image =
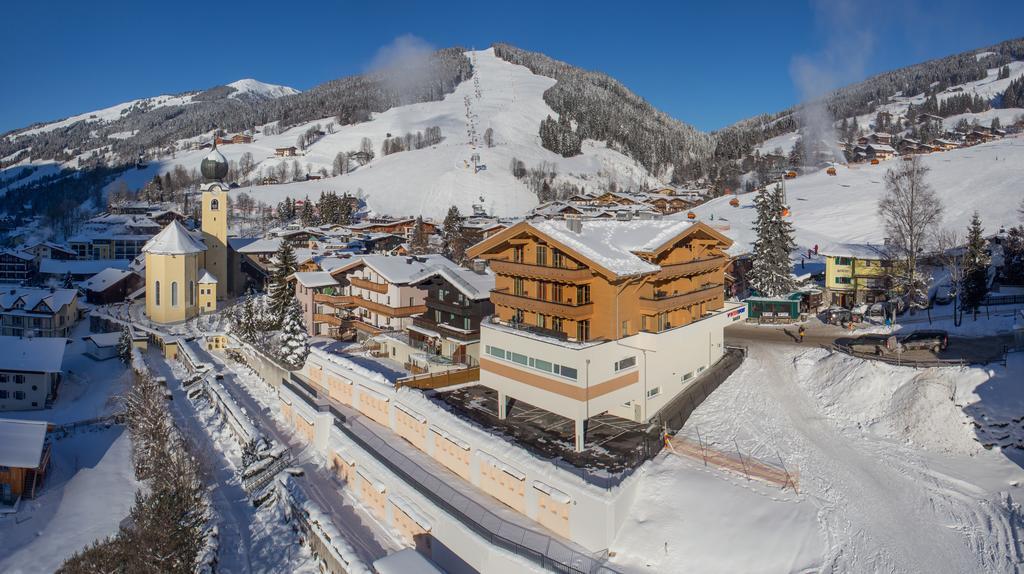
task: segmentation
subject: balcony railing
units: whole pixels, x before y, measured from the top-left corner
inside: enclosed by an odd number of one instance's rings
[[[347,295],[331,295],[319,293],[314,293],[313,298],[314,302],[329,305],[338,308],[344,308],[353,306],[355,302],[353,296]]]
[[[429,318],[429,314],[425,314],[414,318],[413,325],[426,329],[438,332],[446,337],[462,341],[472,341],[479,340],[480,336],[479,330],[472,330],[468,332],[454,329],[444,323],[438,323]]]
[[[593,304],[589,302],[582,304],[574,304],[534,299],[529,297],[515,295],[494,289],[491,293],[491,300],[494,304],[523,310],[575,320],[586,318],[593,313]]]
[[[690,291],[673,295],[650,297],[641,297],[639,307],[642,312],[648,312],[659,313],[673,310],[692,305],[705,301],[712,300],[719,296],[723,296],[723,284],[712,284]]]
[[[656,280],[672,279],[678,277],[696,275],[719,269],[724,267],[727,260],[723,257],[713,257],[683,263],[668,265],[662,265],[662,269],[655,277]]]
[[[425,305],[419,305],[399,307],[391,307],[385,304],[377,303],[361,297],[354,297],[355,306],[369,310],[388,317],[407,317],[418,314],[424,313],[427,309]]]
[[[352,286],[384,294],[388,293],[388,284],[384,283],[377,283],[357,277],[352,277],[348,279]]]
[[[493,271],[498,274],[517,276],[550,281],[577,282],[589,279],[592,275],[591,269],[585,267],[573,269],[556,267],[543,266],[503,260],[493,260],[490,264]]]
[[[341,327],[343,319],[339,316],[327,314],[314,314],[313,319],[314,323],[325,323],[332,326],[337,327]]]
[[[471,307],[471,302],[468,301],[464,304],[460,304],[456,302],[443,301],[432,297],[427,297],[425,300],[425,304],[428,308],[437,309],[442,311],[459,315],[464,315],[468,313]]]

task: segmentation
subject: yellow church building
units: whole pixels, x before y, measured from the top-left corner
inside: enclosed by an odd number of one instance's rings
[[[228,172],[228,162],[215,146],[201,164],[201,173],[206,181],[201,185],[202,219],[199,233],[191,232],[178,221],[173,221],[147,243],[142,250],[145,255],[146,279],[146,315],[156,323],[177,323],[217,310],[217,302],[228,298],[230,282],[228,239],[228,187],[220,181]]]

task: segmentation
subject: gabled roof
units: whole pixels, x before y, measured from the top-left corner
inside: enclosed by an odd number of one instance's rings
[[[100,292],[121,281],[134,274],[134,271],[125,270],[111,267],[103,270],[85,281],[82,286],[91,291]]]
[[[495,275],[489,268],[483,273],[477,273],[471,270],[459,267],[442,266],[432,266],[410,279],[409,285],[418,285],[435,277],[440,277],[444,279],[468,298],[472,300],[480,300],[489,299],[490,292],[495,286]]]
[[[25,310],[37,309],[41,304],[51,312],[58,310],[63,306],[72,303],[76,298],[79,292],[74,289],[54,289],[51,293],[50,289],[38,288],[13,288],[0,293],[0,309],[9,310],[20,300],[23,304]]]
[[[44,446],[46,433],[48,424],[44,421],[0,419],[0,434],[3,438],[0,442],[0,466],[16,468],[28,468],[35,469],[40,465]]]
[[[343,273],[360,265],[365,265],[380,275],[391,284],[408,284],[411,279],[433,266],[446,266],[452,268],[459,268],[454,262],[440,255],[431,254],[416,256],[365,255],[355,257],[345,264],[332,270],[332,275]]]
[[[278,251],[283,240],[281,237],[271,237],[269,238],[257,239],[235,250],[239,253],[247,254],[270,253]]]
[[[201,276],[197,283],[201,284],[215,284],[218,282],[216,277],[206,269],[201,269]]]
[[[195,237],[177,220],[172,220],[164,229],[145,244],[141,251],[147,253],[165,255],[180,255],[204,252],[207,248],[200,240]]]
[[[40,337],[28,338],[12,336],[0,336],[0,363],[5,371],[16,371],[40,373],[55,373],[61,371],[64,354],[68,339],[56,337]]]
[[[297,272],[292,275],[298,283],[308,288],[315,288],[333,286],[339,285],[338,281],[327,271],[317,271],[313,272]]]
[[[129,269],[130,260],[124,259],[115,259],[105,260],[99,259],[65,260],[44,258],[40,261],[39,272],[44,275],[64,275],[68,273],[75,275],[94,275],[108,268],[121,269]]]

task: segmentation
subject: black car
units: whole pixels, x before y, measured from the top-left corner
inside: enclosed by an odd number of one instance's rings
[[[947,331],[941,330],[919,330],[911,333],[901,338],[899,342],[903,350],[911,350],[926,349],[936,353],[947,348],[949,339]]]

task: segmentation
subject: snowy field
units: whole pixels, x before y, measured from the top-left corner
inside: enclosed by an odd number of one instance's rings
[[[1020,436],[1005,438],[989,451],[978,439],[991,443],[996,431],[1019,425],[1024,408],[1024,354],[1011,354],[1008,367],[916,370],[857,359],[823,350],[783,346],[753,346],[747,360],[693,415],[686,426],[723,451],[739,449],[746,455],[769,461],[783,460],[788,467],[800,470],[799,496],[717,471],[705,471],[700,464],[665,453],[651,464],[632,512],[616,543],[614,563],[630,571],[771,572],[1018,572],[1021,561],[1019,486],[1024,477]]]
[[[994,233],[1001,227],[1019,224],[1017,208],[1022,198],[1021,183],[1024,179],[1024,137],[1002,139],[977,146],[922,156],[923,164],[932,169],[926,178],[945,206],[943,226],[965,233],[971,214],[977,209],[987,233]],[[885,192],[884,179],[887,169],[898,167],[900,158],[874,165],[862,164],[837,167],[838,176],[830,176],[823,170],[786,181],[785,186],[797,243],[803,250],[818,245],[824,253],[832,245],[840,243],[881,243],[884,237],[883,224],[877,213],[878,202]],[[729,251],[736,254],[751,251],[755,236],[751,226],[756,215],[753,203],[755,193],[739,195],[740,207],[729,206],[730,196],[718,198],[692,209],[698,218],[723,232],[736,242]]]
[[[621,185],[657,184],[638,163],[594,141],[585,141],[582,154],[568,159],[540,147],[539,126],[544,117],[559,117],[543,100],[543,94],[556,80],[531,73],[527,68],[504,62],[491,49],[466,53],[475,57],[474,78],[463,82],[443,100],[396,107],[373,116],[369,122],[340,127],[315,143],[297,158],[274,158],[274,148],[294,146],[299,135],[318,123],[323,127],[335,120],[327,118],[300,125],[274,136],[258,135],[254,143],[225,145],[219,148],[228,160],[238,160],[246,151],[253,154],[258,170],[271,174],[277,164],[298,161],[303,168],[331,170],[336,153],[358,150],[363,137],[372,139],[376,159],[346,175],[319,180],[239,189],[273,205],[286,198],[318,198],[322,191],[355,192],[360,189],[367,195],[369,208],[378,213],[443,218],[451,204],[458,206],[463,213],[470,213],[474,204],[480,204],[496,215],[522,215],[537,204],[536,196],[511,174],[511,160],[518,157],[529,169],[545,162],[557,165],[557,173],[580,186],[597,187],[587,181],[611,176]],[[432,147],[382,156],[379,149],[387,135],[398,136],[423,130],[440,125],[444,141]],[[122,178],[133,190],[143,185],[157,173],[168,171],[176,164],[196,169],[208,151],[185,152],[152,163],[142,170],[130,170]],[[494,147],[483,146],[483,134],[489,127],[494,131]],[[474,174],[471,159],[476,153],[487,169]],[[480,93],[477,97],[473,79],[479,79]]]

